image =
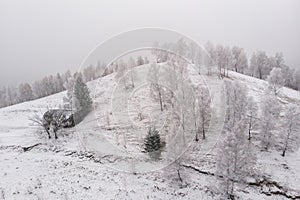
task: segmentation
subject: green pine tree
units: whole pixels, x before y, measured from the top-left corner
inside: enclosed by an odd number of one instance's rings
[[[75,106],[75,114],[74,112],[75,118],[75,122],[77,122],[77,123],[83,120],[83,119],[92,109],[92,100],[90,96],[90,92],[86,84],[83,82],[81,74],[80,73],[76,79],[74,87],[74,99],[73,106]]]
[[[161,145],[159,132],[156,128],[152,128],[150,127],[148,131],[148,133],[144,141],[145,148],[144,149],[145,151],[149,153],[157,151],[161,148]]]

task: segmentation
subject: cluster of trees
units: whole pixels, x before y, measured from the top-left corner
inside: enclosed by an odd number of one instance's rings
[[[68,89],[68,85],[72,85],[72,79],[79,74],[77,72],[73,74],[69,70],[62,74],[58,73],[54,75],[47,76],[39,80],[35,81],[31,84],[27,83],[21,83],[18,87],[14,87],[6,86],[0,89],[0,108],[31,100],[37,99],[57,93]],[[148,57],[137,56],[136,60],[130,57],[128,64],[121,61],[113,63],[108,67],[106,69],[106,64],[98,62],[96,66],[91,65],[85,68],[79,73],[84,83],[112,73],[117,72],[120,74],[125,73],[128,68],[132,68],[136,66],[145,64],[149,63]],[[134,87],[133,79],[132,77],[131,82],[132,86]],[[133,74],[130,75],[133,77]]]
[[[285,64],[284,58],[282,53],[277,53],[273,56],[269,56],[263,51],[255,51],[249,59],[244,49],[237,46],[229,47],[231,46],[224,46],[219,44],[215,45],[208,41],[203,48],[199,47],[196,43],[185,41],[183,38],[174,43],[170,43],[160,44],[156,42],[153,46],[152,54],[156,56],[158,62],[164,62],[168,60],[172,54],[171,52],[187,58],[194,64],[199,67],[199,74],[201,66],[206,66],[208,75],[210,75],[213,67],[217,67],[221,76],[228,76],[228,70],[230,70],[265,80],[267,79],[273,69],[276,69],[274,73],[280,73],[280,77],[282,78],[282,85],[296,90],[300,90],[300,69],[295,69],[291,68]]]
[[[117,73],[116,78],[119,79],[124,79],[121,81],[123,81],[125,88],[130,87],[134,87],[134,72],[133,68],[137,66],[138,66],[150,63],[147,57],[137,56],[135,60],[133,57],[131,57],[129,58],[126,63],[123,59],[120,59],[112,63],[105,69],[104,74],[105,75],[110,74],[115,72]],[[127,76],[127,73],[130,72],[130,77]]]
[[[199,65],[203,64],[206,58],[205,51],[199,47],[196,43],[192,41],[188,42],[182,38],[175,43],[168,43],[160,44],[156,41],[153,45],[152,53],[156,58],[156,62],[158,63],[165,62],[172,59],[173,56],[174,58],[174,54],[181,58],[179,59],[188,58],[194,64]]]
[[[69,70],[62,74],[58,73],[54,75],[47,76],[39,80],[35,81],[31,84],[27,83],[23,83],[16,87],[4,86],[0,91],[0,107],[4,107],[12,105],[19,103],[36,99],[51,95],[62,91],[67,90],[66,85],[70,84],[70,79],[78,74],[76,73],[72,74]],[[105,64],[98,63],[96,67],[91,65],[83,69],[81,75],[83,82],[87,82],[98,78],[102,76],[104,67],[105,69]]]
[[[225,196],[232,199],[234,195],[235,187],[236,183],[245,181],[245,178],[254,174],[253,170],[256,160],[252,141],[259,142],[262,150],[267,151],[272,148],[280,149],[284,157],[287,151],[293,151],[299,148],[300,140],[299,132],[300,128],[300,111],[298,107],[292,104],[288,106],[284,109],[274,94],[266,94],[260,105],[261,113],[258,112],[258,105],[252,97],[248,97],[247,88],[236,81],[225,81],[226,89],[226,114],[223,132],[224,136],[218,147],[216,176],[219,183],[218,187]],[[254,135],[251,131],[256,130]]]
[[[243,48],[235,46],[231,48],[227,46],[226,48],[221,45],[216,45],[215,47],[212,43],[208,42],[205,46],[206,51],[210,58],[210,65],[206,66],[210,67],[215,65],[219,67],[220,71],[223,69],[223,75],[227,75],[225,73],[226,70],[231,70],[261,79],[266,80],[274,69],[273,75],[279,74],[281,81],[281,85],[295,89],[299,91],[300,73],[300,69],[296,70],[290,67],[285,64],[284,58],[282,53],[277,53],[273,56],[269,56],[263,51],[258,51],[253,53],[250,59],[248,59],[245,52]]]
[[[170,165],[164,170],[164,174],[172,183],[176,183],[176,185],[183,186],[187,184],[188,176],[183,169],[182,163],[187,161],[189,156],[183,154],[188,146],[188,141],[194,140],[198,142],[200,139],[205,140],[207,136],[206,133],[209,125],[211,114],[211,101],[209,91],[204,85],[192,83],[189,76],[187,68],[187,63],[184,58],[177,56],[168,51],[167,65],[159,65],[156,63],[152,63],[149,67],[147,78],[150,85],[150,97],[156,102],[161,112],[167,112],[168,114],[166,126],[166,138],[164,138],[167,155]],[[150,152],[149,149],[157,149],[154,147],[160,147],[154,152],[159,152],[161,147],[157,144],[150,148],[146,147],[149,145],[150,134],[149,131],[144,143],[146,152]],[[158,141],[153,134],[151,142]],[[152,152],[150,156],[154,156]]]
[[[300,111],[299,107],[293,104],[288,105],[285,109],[282,106],[274,95],[267,95],[264,99],[261,106],[262,110],[260,121],[260,129],[259,140],[261,141],[262,147],[266,151],[274,147],[282,151],[281,155],[285,156],[287,151],[292,152],[299,148],[300,140],[299,132],[300,130]]]
[[[247,131],[249,131],[249,118],[246,107],[248,107],[247,100],[248,100],[246,88],[237,81],[232,82],[230,81],[225,81],[226,89],[226,109],[225,126],[222,134],[224,134],[223,139],[218,145],[217,162],[216,176],[219,183],[218,187],[221,193],[225,195],[228,198],[233,199],[235,188],[235,184],[244,180],[247,176],[251,175],[253,167],[256,161],[255,155],[253,152],[252,144],[248,141],[247,136]]]
[[[298,107],[294,105],[289,105],[284,110],[275,94],[266,94],[259,105],[248,93],[247,88],[238,81],[225,80],[226,92],[226,114],[222,139],[218,146],[216,169],[216,177],[218,181],[218,188],[222,194],[229,198],[233,199],[235,194],[236,184],[246,181],[247,177],[251,177],[255,175],[254,167],[256,163],[256,155],[254,143],[260,145],[261,150],[268,150],[272,148],[280,149],[282,156],[286,156],[286,152],[291,152],[295,150],[299,147],[300,139],[299,133],[300,127],[300,111]],[[199,132],[203,127],[201,123],[205,124],[209,122],[209,96],[204,88],[195,89],[192,97],[189,89],[180,83],[180,74],[174,78],[168,73],[166,81],[172,83],[173,86],[178,88],[172,92],[174,93],[169,92],[161,86],[163,83],[159,77],[158,72],[163,69],[159,68],[154,65],[150,71],[150,79],[155,85],[152,92],[156,93],[155,98],[161,105],[170,104],[171,106],[162,106],[163,110],[170,108],[171,112],[171,118],[169,121],[169,139],[166,139],[167,156],[172,162],[164,171],[165,176],[171,180],[178,182],[181,186],[186,184],[188,177],[183,169],[182,164],[188,160],[188,155],[182,156],[183,150],[186,146],[186,138],[194,127],[197,139]],[[154,129],[150,129],[144,143],[146,152],[159,152],[161,147],[161,142],[159,132]],[[178,102],[170,101],[171,95],[178,97]],[[179,103],[184,112],[179,112],[178,107]],[[198,113],[198,117],[187,117],[187,115],[195,116],[194,113]],[[162,91],[161,100],[159,97],[159,90]],[[204,133],[202,139],[206,139]]]

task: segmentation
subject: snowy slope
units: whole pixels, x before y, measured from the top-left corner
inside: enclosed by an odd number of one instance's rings
[[[100,79],[88,83],[95,104],[95,110],[73,129],[67,129],[58,135],[58,140],[49,140],[41,129],[32,125],[29,119],[35,112],[43,113],[48,108],[56,108],[61,105],[64,92],[36,100],[0,109],[0,199],[217,199],[210,192],[213,180],[210,176],[199,173],[192,169],[186,168],[184,169],[189,176],[189,184],[187,188],[180,188],[171,184],[163,177],[163,170],[156,170],[149,172],[151,168],[159,169],[159,166],[164,166],[163,160],[155,163],[149,161],[148,156],[140,152],[140,143],[144,137],[145,129],[139,128],[150,122],[146,120],[132,126],[126,127],[127,120],[135,122],[138,102],[142,102],[146,106],[141,108],[147,116],[151,116],[159,122],[165,117],[159,113],[147,111],[157,109],[157,105],[146,98],[148,94],[145,90],[140,89],[130,98],[129,117],[125,117],[122,108],[111,106],[121,104],[125,96],[120,86],[115,80],[115,73]],[[213,123],[209,132],[207,141],[200,145],[197,143],[192,145],[188,152],[192,158],[188,164],[202,170],[214,172],[214,150],[218,141],[223,119],[222,94],[221,90],[223,81],[214,76],[210,77],[204,76],[200,77],[195,69],[190,66],[189,73],[192,84],[206,83],[209,87],[215,107],[215,115]],[[300,191],[300,151],[293,153],[288,153],[286,157],[281,157],[279,152],[263,152],[257,151],[258,159],[257,168],[288,188],[290,193]],[[266,91],[267,82],[236,73],[230,71],[229,78],[238,80],[247,85],[250,94],[259,102]],[[238,194],[245,199],[285,199],[283,195],[269,196],[262,194],[258,188],[238,189]],[[278,97],[284,106],[291,103],[300,105],[300,93],[284,87]],[[135,68],[137,74],[147,74],[142,70],[147,70],[147,65]],[[22,148],[38,143],[42,144],[25,153]],[[137,77],[137,85],[142,84],[146,77]],[[120,111],[118,116],[114,116],[116,110]],[[136,174],[130,173],[133,170],[141,173]],[[107,125],[107,115],[110,119]],[[135,155],[139,159],[132,159]],[[88,152],[97,152],[94,154]]]

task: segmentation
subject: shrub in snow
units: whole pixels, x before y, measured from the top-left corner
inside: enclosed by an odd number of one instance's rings
[[[42,125],[45,129],[48,134],[49,139],[51,138],[49,130],[50,132],[51,128],[55,135],[55,139],[57,139],[57,131],[61,128],[67,128],[75,126],[75,124],[72,112],[60,109],[51,109],[53,110],[49,110],[43,114]]]

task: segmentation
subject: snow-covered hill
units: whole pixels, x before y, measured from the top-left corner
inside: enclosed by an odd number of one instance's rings
[[[165,159],[153,163],[146,154],[142,153],[142,142],[147,130],[147,124],[154,122],[161,127],[167,113],[159,113],[159,107],[148,96],[147,87],[144,83],[149,65],[143,65],[135,69],[137,88],[128,97],[120,83],[115,80],[115,73],[88,83],[96,108],[79,124],[74,128],[59,131],[58,140],[49,140],[43,130],[33,125],[30,119],[35,112],[41,114],[49,108],[58,108],[67,92],[63,92],[47,97],[0,109],[0,199],[217,199],[211,192],[214,179],[210,174],[199,173],[198,171],[214,173],[216,148],[223,127],[224,107],[222,88],[224,79],[219,79],[216,75],[210,76],[199,76],[196,70],[190,65],[188,71],[190,83],[194,85],[201,84],[207,84],[212,97],[213,115],[210,128],[207,134],[207,140],[192,143],[188,152],[191,158],[186,162],[184,170],[189,180],[188,186],[182,188],[172,185],[164,176]],[[279,188],[272,185],[261,187],[256,186],[241,188],[236,192],[244,199],[286,199],[287,195],[281,194],[282,190],[289,196],[300,195],[300,151],[289,153],[283,158],[278,151],[261,152],[257,147],[256,152],[258,157],[257,170],[263,173],[279,184]],[[257,102],[261,102],[262,97],[266,94],[267,82],[230,71],[229,78],[238,80],[248,88],[250,94]],[[300,105],[300,93],[287,88],[282,88],[277,100],[285,107],[289,104]],[[144,120],[136,120],[137,113],[141,111],[146,116]],[[27,147],[35,144],[40,144],[25,153],[23,147]],[[123,103],[129,104],[128,110],[122,110]],[[270,190],[274,190],[272,196]],[[277,189],[279,194],[275,195]],[[138,106],[142,103],[142,107]]]

